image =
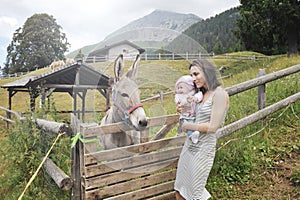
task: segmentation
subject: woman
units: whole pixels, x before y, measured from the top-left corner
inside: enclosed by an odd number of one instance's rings
[[[218,81],[215,67],[209,62],[205,60],[194,60],[190,66],[190,74],[192,77],[195,85],[195,89],[203,91],[203,98],[202,102],[196,105],[196,118],[195,123],[185,121],[182,125],[182,130],[184,131],[191,130],[200,132],[197,143],[193,143],[189,138],[187,138],[184,145],[179,159],[174,190],[176,190],[176,199],[196,200],[197,199],[202,200],[210,198],[210,194],[205,187],[214,160],[216,147],[216,131],[223,123],[229,104],[229,97],[225,90],[221,87],[221,83]],[[178,103],[177,108],[178,112],[183,112],[184,108]]]

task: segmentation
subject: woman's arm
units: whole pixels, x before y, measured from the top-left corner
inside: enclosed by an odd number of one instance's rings
[[[221,88],[217,88],[217,92],[216,90],[215,93],[212,102],[213,100],[212,110],[211,115],[210,122],[206,123],[202,123],[198,124],[196,123],[184,122],[182,126],[182,130],[184,131],[189,130],[198,131],[202,133],[214,133],[220,127],[223,122],[225,116],[225,112],[227,111],[229,103],[229,97],[227,93],[222,89]]]

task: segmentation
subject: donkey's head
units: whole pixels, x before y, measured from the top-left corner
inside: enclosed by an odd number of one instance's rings
[[[137,74],[138,69],[140,62],[140,57],[141,56],[137,55],[136,59],[131,67],[128,72],[124,76],[124,67],[123,56],[119,55],[115,62],[114,69],[115,78],[115,82],[112,90],[113,112],[113,116],[114,122],[118,122],[123,121],[137,130],[140,131],[145,129],[147,125],[146,115],[140,100],[140,92],[137,85],[135,81]]]

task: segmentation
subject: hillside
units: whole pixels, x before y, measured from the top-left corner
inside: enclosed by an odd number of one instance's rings
[[[134,21],[133,21],[107,36],[104,40],[98,43],[93,45],[89,45],[81,48],[82,52],[86,55],[91,51],[104,47],[105,45],[109,45],[125,39],[140,45],[144,48],[145,41],[154,41],[158,47],[164,46],[160,43],[165,41],[169,42],[176,37],[190,26],[195,23],[202,20],[202,19],[195,15],[191,14],[184,14],[166,11],[160,10],[156,10],[149,14]],[[70,53],[67,57],[73,57],[77,54],[79,50]]]
[[[218,142],[218,149],[213,169],[210,175],[207,186],[216,200],[225,200],[232,199],[237,200],[244,199],[255,200],[259,199],[272,200],[300,199],[300,145],[299,141],[300,135],[300,103],[299,101],[287,107],[223,139]],[[4,127],[4,123],[0,120],[0,148],[1,156],[0,169],[1,173],[0,180],[0,198],[6,200],[17,199],[27,183],[30,176],[36,170],[32,165],[37,166],[40,162],[40,157],[32,154],[32,149],[48,149],[54,140],[47,141],[41,140],[32,141],[24,134],[19,136],[17,131],[22,128],[16,127],[10,134]],[[216,66],[228,66],[226,73],[233,75],[222,80],[225,88],[256,77],[260,68],[265,68],[268,74],[300,63],[300,57],[273,56],[257,61],[246,60],[214,59]],[[249,115],[257,110],[257,88],[230,97],[230,106],[226,120],[227,124]],[[267,106],[279,101],[299,91],[300,72],[266,84]],[[44,173],[40,173],[26,193],[26,199],[70,199],[70,194],[59,190],[53,181]],[[182,60],[143,61],[141,67],[162,67],[169,70],[161,71],[159,75],[152,70],[152,76],[157,76],[154,83],[162,83],[158,80],[173,82],[171,76],[188,73],[187,63]],[[68,172],[70,153],[70,139],[65,137],[65,141],[57,145],[54,152],[50,156],[59,166],[63,166],[63,170]],[[162,104],[157,100],[143,103],[148,116],[153,116],[153,111],[158,108],[168,114],[176,113],[174,103],[173,94],[164,96]],[[13,109],[19,111],[26,111],[29,105],[28,96],[15,94],[13,101]],[[65,100],[63,96],[54,96],[57,111],[66,109],[71,103]],[[0,88],[0,106],[7,107],[7,91]],[[0,86],[11,80],[0,80]],[[41,141],[46,143],[41,147],[36,144]],[[149,92],[150,88],[143,88],[143,92]],[[36,146],[30,146],[25,142],[32,142]],[[27,149],[20,151],[23,144]],[[173,136],[176,131],[172,131],[169,137]],[[161,80],[160,76],[169,77]],[[100,63],[96,63],[98,68],[100,69]],[[243,55],[243,51],[237,54]],[[251,52],[245,52],[248,56]],[[154,90],[157,95],[158,90]],[[164,83],[160,85],[168,85]]]
[[[240,17],[239,13],[238,8],[233,8],[222,13],[208,19],[200,21],[194,24],[184,31],[182,35],[172,41],[165,49],[172,49],[173,52],[177,52],[181,50],[183,41],[186,41],[186,36],[196,41],[200,45],[208,52],[213,52],[216,54],[220,54],[225,52],[229,52],[240,51],[242,48],[239,43],[234,34],[234,31],[237,27],[236,22]]]

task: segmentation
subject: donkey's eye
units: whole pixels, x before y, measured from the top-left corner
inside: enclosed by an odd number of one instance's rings
[[[129,98],[129,95],[126,93],[122,93],[121,95],[122,97],[126,97]]]

